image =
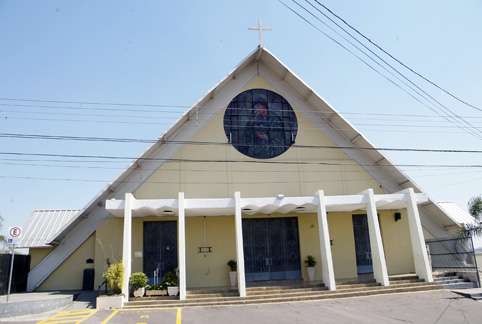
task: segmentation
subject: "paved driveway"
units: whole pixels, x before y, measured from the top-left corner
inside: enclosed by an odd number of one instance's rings
[[[251,324],[266,323],[286,324],[323,323],[365,323],[369,324],[416,323],[482,323],[482,303],[467,299],[447,291],[410,293],[306,302],[241,306],[209,307],[157,310],[131,310],[88,312],[83,313],[76,311],[79,317],[75,318],[75,312],[70,316],[65,312],[59,314],[63,319],[62,323],[74,323],[80,320],[82,324],[93,323],[129,323],[138,324],[145,323],[168,324],[236,324],[247,323]],[[59,323],[59,315],[41,323]]]

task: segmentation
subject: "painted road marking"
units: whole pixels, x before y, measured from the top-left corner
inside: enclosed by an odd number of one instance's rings
[[[96,310],[92,309],[85,309],[83,310],[61,311],[46,319],[38,322],[37,324],[49,324],[72,323],[77,324],[82,322],[90,317],[96,313]]]
[[[113,310],[110,315],[101,322],[101,324],[105,324],[109,322],[119,311],[120,310],[115,309],[117,310]]]
[[[176,313],[176,324],[182,324],[182,312],[180,307],[178,307]]]

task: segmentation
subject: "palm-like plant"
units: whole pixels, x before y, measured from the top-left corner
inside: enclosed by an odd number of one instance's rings
[[[481,224],[482,218],[482,195],[473,197],[469,200],[468,205],[469,213],[475,218],[476,222],[472,224],[465,224],[463,231],[463,235],[468,236],[478,236],[482,234],[482,222]]]

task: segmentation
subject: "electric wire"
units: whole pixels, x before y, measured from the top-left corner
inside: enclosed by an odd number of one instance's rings
[[[381,72],[356,53],[336,39],[321,29],[320,28],[283,1],[282,0],[278,0],[279,2],[302,20],[316,30],[322,34],[330,40],[342,48],[361,62],[384,79],[389,82],[396,87],[404,92],[408,95],[413,99],[419,103],[439,115],[439,111],[430,105],[428,105],[409,91],[396,82],[386,75]],[[456,122],[454,123],[459,126],[457,127],[463,130],[475,137],[482,139],[481,135],[479,134],[479,130],[475,130],[466,126],[461,125]],[[291,0],[303,8],[296,0]],[[306,11],[310,12],[305,8]],[[452,119],[448,119],[449,121]]]
[[[412,68],[407,64],[402,61],[393,55],[387,50],[374,41],[364,34],[358,29],[344,19],[318,0],[314,0],[316,3],[342,22],[352,30],[362,37],[392,59],[405,68],[427,82],[438,89],[442,91],[454,99],[467,106],[482,112],[482,108],[479,107],[463,99],[456,95],[452,92],[444,88],[424,75]]]

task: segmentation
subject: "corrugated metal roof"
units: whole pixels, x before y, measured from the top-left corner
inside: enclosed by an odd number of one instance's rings
[[[34,210],[28,220],[23,233],[18,243],[18,247],[23,247],[27,248],[36,247],[44,247],[49,246],[50,243],[64,226],[75,218],[80,211],[77,209],[43,209],[39,210]]]
[[[475,221],[474,217],[466,210],[462,208],[457,204],[453,202],[437,202],[436,205],[438,205],[445,213],[445,214],[455,222],[460,225],[467,224],[473,224]]]

